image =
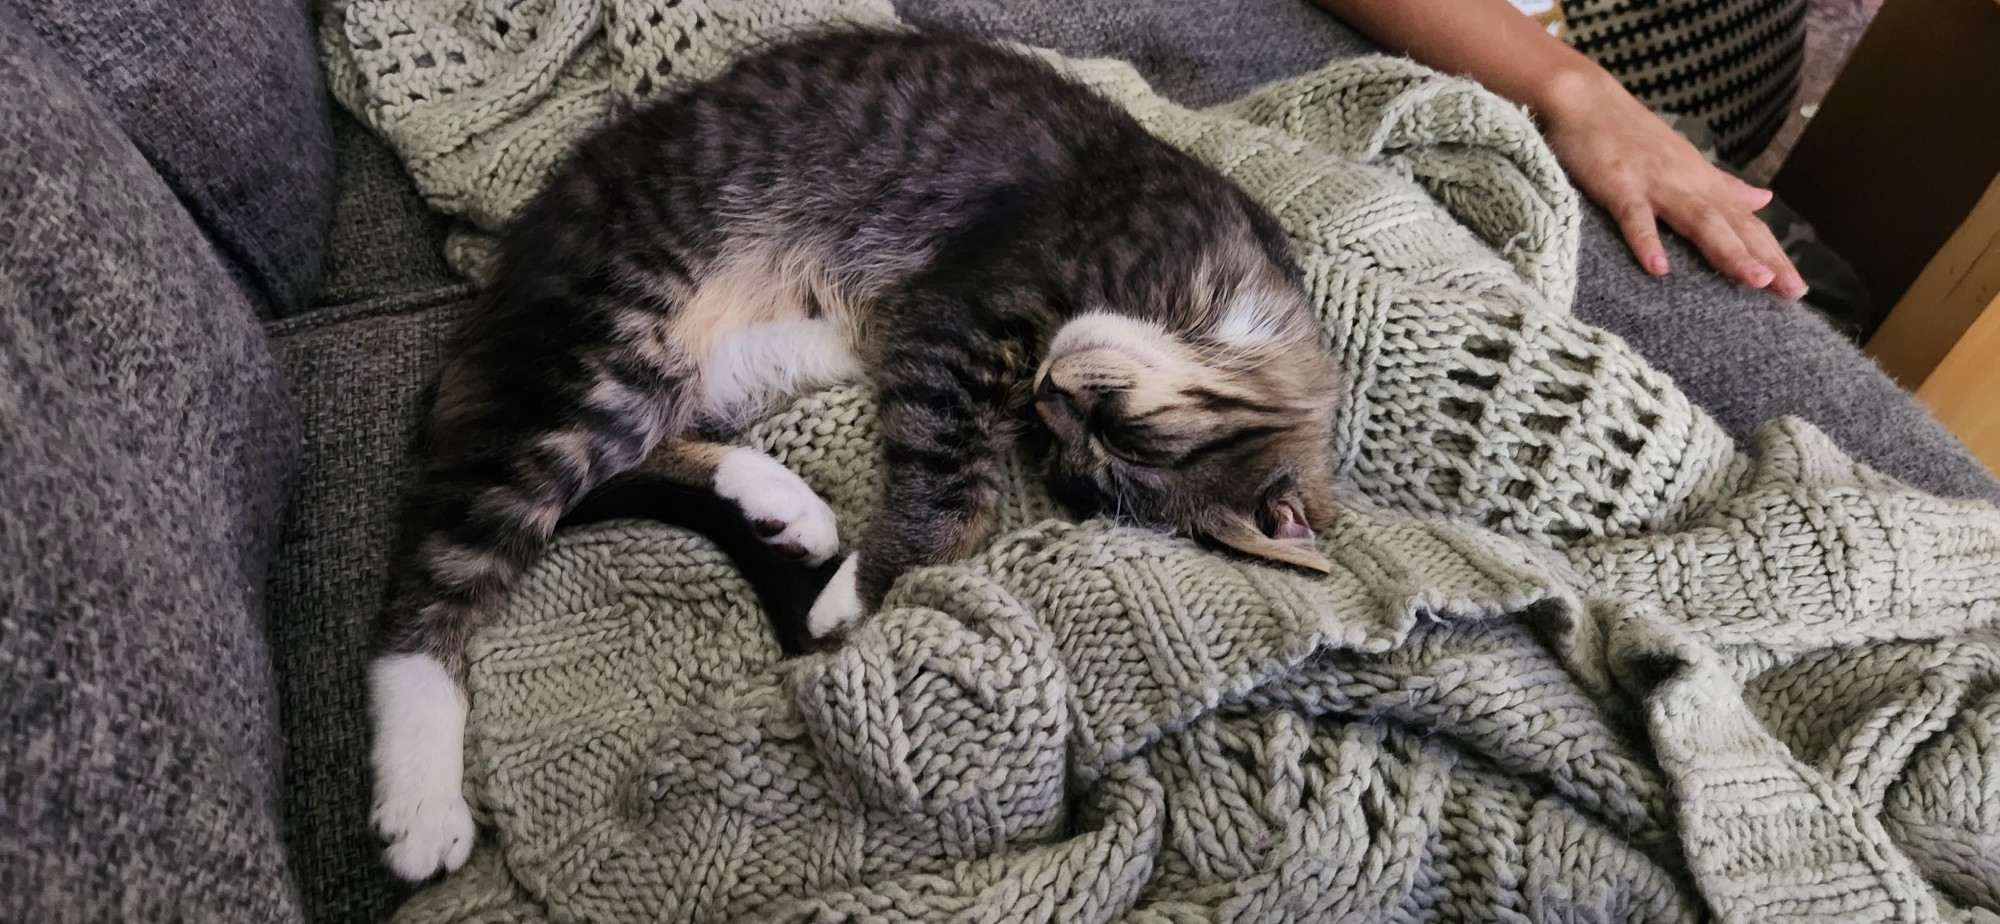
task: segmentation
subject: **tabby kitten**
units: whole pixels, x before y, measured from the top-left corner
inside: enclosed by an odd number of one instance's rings
[[[779,555],[817,566],[838,553],[833,513],[799,478],[766,455],[714,441],[782,399],[842,381],[867,380],[877,395],[884,475],[877,515],[809,611],[809,630],[831,634],[874,607],[901,572],[964,555],[982,540],[1003,487],[1003,456],[1027,427],[1046,442],[1049,485],[1072,506],[1178,531],[1271,560],[1325,570],[1312,533],[1333,517],[1331,431],[1338,384],[1277,223],[1222,176],[1150,136],[1124,112],[1031,57],[966,41],[910,34],[830,34],[767,49],[700,87],[631,112],[583,141],[507,233],[497,282],[446,365],[430,417],[423,474],[408,525],[412,549],[385,622],[384,652],[371,667],[377,826],[394,872],[415,880],[464,863],[475,833],[460,791],[466,645],[567,514],[606,481],[635,471],[713,490]]]

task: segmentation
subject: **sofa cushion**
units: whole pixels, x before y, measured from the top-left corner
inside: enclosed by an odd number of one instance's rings
[[[334,148],[340,176],[322,281],[312,300],[312,307],[355,305],[386,297],[428,291],[461,282],[444,260],[443,245],[450,221],[424,203],[409,175],[389,147],[345,111],[336,109],[332,123]]]
[[[318,922],[381,921],[409,891],[380,865],[380,845],[367,826],[370,793],[364,668],[376,615],[385,599],[401,498],[425,390],[436,372],[444,340],[472,295],[445,265],[442,249],[448,221],[423,203],[407,173],[387,146],[342,111],[332,124],[340,181],[323,280],[310,311],[271,323],[269,330],[298,400],[303,434],[299,472],[291,487],[277,561],[270,584],[272,643],[288,753],[282,800],[287,835],[307,917]]]
[[[0,921],[171,920],[277,922],[300,919],[277,814],[279,743],[261,596],[296,434],[274,361],[252,306],[175,196],[64,61],[0,5],[0,315],[0,755]]]
[[[468,303],[468,289],[448,287],[327,309],[273,325],[277,349],[289,378],[297,384],[303,433],[300,473],[292,485],[277,564],[271,578],[271,637],[289,754],[283,804],[289,842],[309,920],[326,922],[379,921],[407,892],[380,863],[380,843],[369,829],[370,786],[364,670],[376,617],[386,596],[402,494],[413,470],[410,454],[426,388],[437,371],[445,338]]]
[[[68,0],[10,0],[24,21],[71,65],[176,194],[263,312],[276,315],[297,308],[310,292],[321,267],[334,187],[334,169],[328,122],[330,106],[310,36],[305,4],[248,0],[128,0],[114,4]]]
[[[910,23],[1048,47],[1074,56],[1115,58],[1131,62],[1158,92],[1183,105],[1202,106],[1237,98],[1258,85],[1311,70],[1335,58],[1375,52],[1376,46],[1305,0],[1238,0],[1225,11],[1213,4],[1188,0],[1161,2],[1131,0],[893,0],[898,14]]]

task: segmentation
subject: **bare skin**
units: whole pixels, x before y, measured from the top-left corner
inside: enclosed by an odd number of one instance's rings
[[[1553,152],[1580,189],[1612,215],[1639,264],[1654,276],[1670,271],[1658,228],[1662,222],[1691,241],[1721,273],[1751,288],[1767,288],[1786,298],[1800,298],[1807,287],[1767,227],[1754,215],[1773,195],[1711,166],[1688,141],[1672,130],[1595,63],[1551,35],[1505,0],[1314,0],[1318,4],[1377,41],[1434,68],[1472,78],[1494,92],[1535,112]]]

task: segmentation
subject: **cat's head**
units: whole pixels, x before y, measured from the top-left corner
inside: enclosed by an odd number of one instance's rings
[[[1051,490],[1080,513],[1101,513],[1147,525],[1163,526],[1258,557],[1325,572],[1331,566],[1315,546],[1314,533],[1334,520],[1332,427],[1343,385],[1312,324],[1302,295],[1279,290],[1262,302],[1241,302],[1177,333],[1150,322],[1102,311],[1078,316],[1059,330],[1034,381],[1036,414],[1052,439],[1046,471]]]

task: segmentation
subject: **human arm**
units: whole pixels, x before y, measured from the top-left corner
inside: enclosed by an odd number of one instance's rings
[[[1691,240],[1720,272],[1744,284],[1797,299],[1807,287],[1771,233],[1754,215],[1772,195],[1709,164],[1697,150],[1621,87],[1608,72],[1543,29],[1505,0],[1314,0],[1320,6],[1381,43],[1436,69],[1466,76],[1534,112],[1554,153],[1579,187],[1612,215],[1640,265],[1655,276],[1670,269],[1657,227],[1661,221]]]

